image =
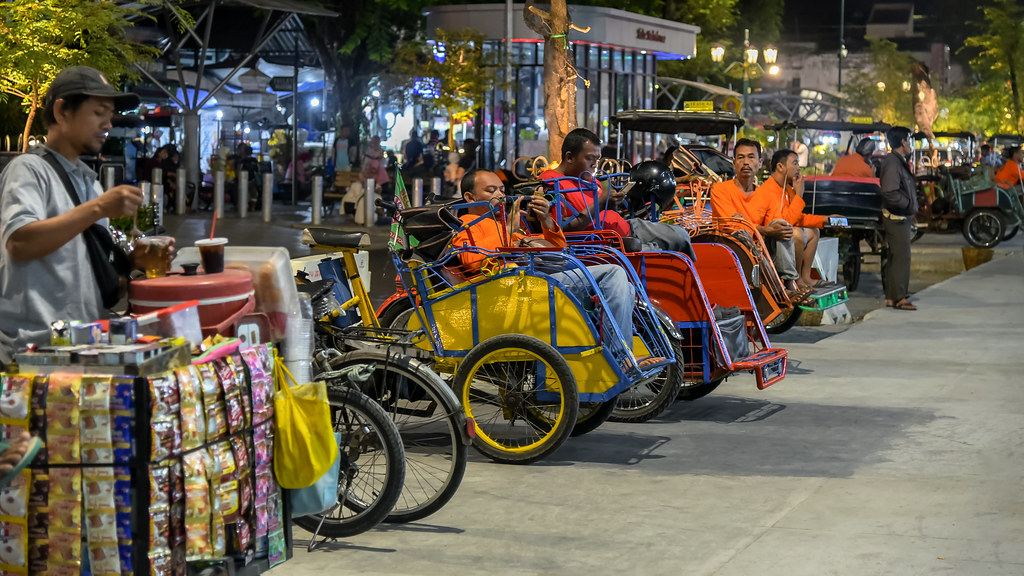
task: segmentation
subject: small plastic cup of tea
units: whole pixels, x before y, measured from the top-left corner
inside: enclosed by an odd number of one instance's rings
[[[145,270],[147,278],[156,278],[166,276],[169,270],[171,261],[170,249],[174,242],[173,238],[169,236],[150,236],[137,238],[134,242],[134,252],[136,264],[141,268]]]
[[[223,272],[225,262],[224,258],[225,248],[228,242],[227,238],[219,237],[218,238],[204,239],[195,241],[195,246],[199,248],[203,269],[206,274],[214,274]]]

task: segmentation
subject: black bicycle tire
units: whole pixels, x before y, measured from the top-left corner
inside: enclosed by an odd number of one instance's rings
[[[391,523],[412,522],[429,516],[442,508],[456,493],[464,475],[468,461],[468,446],[465,440],[466,419],[462,407],[454,393],[428,366],[411,357],[393,353],[389,354],[382,350],[357,350],[347,351],[329,362],[333,370],[354,364],[376,363],[378,370],[386,370],[397,374],[414,383],[439,406],[447,423],[452,462],[445,480],[439,491],[426,501],[416,506],[407,506],[410,496],[407,487],[410,480],[417,480],[417,486],[424,486],[425,477],[428,473],[423,466],[418,466],[413,457],[420,447],[410,429],[404,431],[396,405],[391,409],[386,398],[392,391],[379,386],[380,382],[373,379],[359,386],[362,392],[383,406],[385,412],[398,427],[406,457],[406,482],[398,502],[384,521]]]
[[[664,412],[678,397],[683,381],[683,351],[678,341],[670,338],[671,345],[677,361],[664,369],[658,376],[664,376],[664,383],[651,402],[636,408],[623,408],[618,405],[627,399],[622,397],[629,391],[619,396],[620,400],[608,419],[614,422],[639,423],[649,421]]]
[[[475,448],[484,455],[498,463],[527,464],[543,459],[559,448],[569,437],[578,417],[579,402],[575,379],[565,360],[551,345],[531,336],[519,334],[503,334],[489,339],[472,348],[463,359],[454,375],[453,386],[460,401],[469,394],[468,389],[470,372],[480,359],[502,348],[517,348],[530,351],[541,357],[552,368],[560,383],[565,413],[550,432],[550,437],[534,450],[520,452],[510,452],[491,446],[481,438],[481,422],[476,421],[477,433],[473,443]],[[472,409],[463,403],[467,411]]]
[[[338,407],[361,414],[369,425],[375,429],[385,451],[386,463],[386,478],[383,486],[370,506],[357,511],[357,515],[343,519],[325,518],[321,527],[321,515],[313,515],[294,518],[294,523],[309,532],[315,532],[319,526],[319,535],[328,538],[346,538],[366,532],[381,523],[388,515],[400,496],[404,478],[404,449],[396,427],[390,418],[377,403],[357,390],[349,387],[328,387],[328,399],[332,407]],[[338,482],[344,481],[344,475],[341,475]]]

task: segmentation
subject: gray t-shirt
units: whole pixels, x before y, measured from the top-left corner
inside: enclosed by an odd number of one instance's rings
[[[92,321],[107,316],[81,234],[46,257],[28,261],[14,261],[7,250],[7,242],[13,232],[28,224],[57,216],[73,209],[74,205],[58,175],[40,155],[43,147],[37,147],[13,159],[0,176],[0,360],[8,362],[13,351],[31,342],[44,344],[49,342],[49,325],[56,320]],[[79,160],[74,164],[59,154],[55,154],[69,175],[83,204],[103,193],[95,173]],[[98,222],[106,227],[107,218]]]

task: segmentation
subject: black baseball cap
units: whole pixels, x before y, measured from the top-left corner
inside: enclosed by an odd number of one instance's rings
[[[62,70],[53,80],[46,94],[45,102],[47,106],[59,99],[74,95],[82,95],[113,98],[116,111],[123,111],[138,107],[140,100],[139,96],[133,93],[119,92],[102,73],[95,69],[87,66],[74,66]]]

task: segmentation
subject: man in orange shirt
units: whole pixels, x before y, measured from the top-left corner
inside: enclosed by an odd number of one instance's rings
[[[876,178],[875,172],[870,162],[870,159],[876,148],[875,142],[869,138],[864,138],[858,142],[855,148],[855,153],[846,155],[840,158],[837,162],[832,172],[831,176],[842,177]]]
[[[1024,150],[1019,147],[1014,147],[1009,150],[1008,156],[1009,158],[998,171],[994,178],[996,185],[1005,190],[1021,185],[1022,179],[1022,171],[1021,163],[1024,158]]]
[[[614,318],[627,345],[631,350],[633,329],[632,318],[635,299],[635,290],[623,268],[612,264],[586,266],[608,306],[607,312]],[[488,216],[488,207],[473,207],[460,218],[467,227],[458,233],[451,243],[455,247],[471,246],[490,251],[518,243],[525,235],[514,232],[510,240],[503,224]],[[494,172],[478,170],[466,174],[461,181],[465,201],[499,203],[505,200],[505,186]],[[564,234],[550,214],[550,202],[543,196],[530,196],[526,210],[530,217],[539,221],[544,239],[558,247],[567,246]],[[561,283],[586,307],[594,294],[593,286],[580,269],[551,273],[552,278]],[[491,266],[500,266],[499,258],[474,251],[464,251],[458,255],[463,266],[473,272],[485,271]],[[512,210],[515,219],[523,199],[519,198]],[[643,359],[641,367],[663,358]]]
[[[770,163],[772,170],[771,176],[757,189],[755,195],[763,195],[778,207],[782,218],[794,227],[794,255],[798,272],[800,276],[799,283],[806,287],[821,287],[832,286],[828,281],[812,279],[811,274],[814,258],[820,234],[818,229],[824,227],[825,217],[820,215],[806,214],[803,211],[806,204],[802,197],[804,190],[804,180],[802,176],[797,154],[791,150],[784,149],[774,153]],[[843,217],[834,213],[833,217]]]
[[[742,218],[752,223],[764,238],[775,241],[776,247],[774,258],[776,270],[792,297],[801,298],[808,294],[808,289],[801,289],[797,282],[800,277],[796,267],[794,253],[794,229],[783,217],[779,205],[766,195],[756,193],[755,174],[761,162],[761,148],[758,142],[745,138],[737,141],[734,150],[734,168],[736,176],[733,180],[715,183],[711,190],[710,198],[713,217]]]

